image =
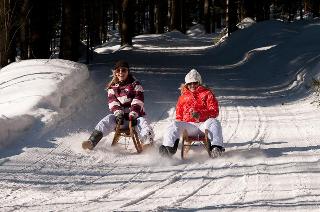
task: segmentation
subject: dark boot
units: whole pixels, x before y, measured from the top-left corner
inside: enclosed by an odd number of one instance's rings
[[[179,140],[178,138],[175,142],[174,146],[172,147],[161,145],[159,148],[159,154],[162,156],[166,157],[170,157],[176,153],[178,147],[179,141]]]
[[[92,150],[98,143],[102,138],[103,136],[102,132],[97,130],[94,130],[88,140],[83,142],[82,144],[82,148],[85,149],[87,149]]]
[[[225,150],[226,149],[221,146],[216,145],[212,145],[210,148],[211,153],[211,157],[213,158],[220,157]]]

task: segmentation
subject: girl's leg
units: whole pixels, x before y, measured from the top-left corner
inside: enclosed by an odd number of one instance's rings
[[[112,114],[110,114],[105,117],[98,123],[87,141],[84,141],[82,144],[83,149],[87,149],[92,150],[98,143],[102,138],[103,136],[108,134],[112,131],[114,130],[116,124],[115,121],[115,116]]]
[[[139,137],[144,144],[146,144],[153,143],[154,137],[154,132],[153,130],[147,121],[148,120],[144,117],[140,117],[137,119],[137,123],[136,130],[139,136]]]
[[[180,136],[183,132],[183,130],[187,130],[188,134],[192,136],[199,134],[197,133],[202,133],[195,124],[191,123],[178,121],[174,121],[169,125],[163,138],[163,144],[164,146],[173,147],[175,143],[176,140],[180,138]]]
[[[203,132],[205,132],[205,129],[208,129],[209,133],[208,135],[210,142],[211,140],[211,145],[214,145],[223,147],[223,143],[222,128],[220,123],[217,119],[211,118],[210,118],[201,124],[200,129]]]
[[[102,133],[104,136],[109,134],[111,132],[115,130],[116,122],[115,123],[115,118],[114,114],[110,114],[106,116],[101,120],[99,122],[95,127],[95,130],[102,132]]]

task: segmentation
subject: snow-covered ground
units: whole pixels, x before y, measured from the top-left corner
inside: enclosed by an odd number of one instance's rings
[[[319,179],[320,165],[320,108],[311,103],[317,98],[312,89],[312,80],[320,75],[320,46],[318,42],[320,35],[320,22],[309,22],[285,23],[277,21],[266,21],[238,31],[219,45],[214,46],[212,37],[195,31],[184,35],[176,31],[160,35],[143,35],[135,37],[133,47],[117,50],[119,42],[111,42],[96,49],[97,55],[94,63],[88,66],[61,60],[30,60],[12,64],[0,70],[0,186],[0,211],[173,211],[177,210],[262,211],[294,210],[299,211],[318,211],[320,207],[320,183]],[[220,103],[220,120],[222,124],[226,151],[223,157],[211,160],[200,146],[192,150],[185,161],[180,159],[180,146],[177,153],[171,160],[161,158],[156,150],[161,143],[161,136],[170,120],[174,118],[174,108],[179,93],[178,88],[185,75],[192,68],[198,69],[207,85],[213,88]],[[112,135],[105,136],[94,151],[87,152],[81,149],[81,142],[89,137],[91,131],[97,122],[108,113],[104,87],[109,78],[114,62],[119,59],[129,60],[131,70],[144,86],[148,118],[156,133],[156,148],[137,154],[128,140],[122,140],[118,147],[110,148]]]

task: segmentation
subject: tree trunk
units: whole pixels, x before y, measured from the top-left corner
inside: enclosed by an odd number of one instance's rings
[[[21,55],[17,55],[22,59],[26,59],[29,58],[29,54],[28,56],[29,50],[28,51],[29,45],[29,23],[30,11],[31,9],[29,4],[29,0],[23,0],[20,9],[20,19],[19,24],[20,22],[19,38],[18,47],[20,52],[17,53]]]
[[[269,20],[270,18],[270,0],[266,0],[262,1],[260,0],[256,0],[256,21],[258,22],[266,20]]]
[[[116,28],[116,21],[117,23],[116,18],[116,12],[117,8],[116,10],[117,6],[115,5],[117,5],[116,1],[118,0],[113,0],[112,3],[112,21],[113,19],[112,24],[112,30],[115,30]]]
[[[167,11],[168,7],[167,2],[169,1],[157,0],[156,1],[156,33],[161,34],[159,33],[164,33],[164,26],[166,22],[167,16]]]
[[[91,28],[91,9],[91,4],[89,4],[89,2],[85,0],[84,3],[84,7],[85,13],[84,11],[85,16],[85,20],[86,32],[85,30],[86,38],[86,64],[89,64],[91,59],[93,58],[93,56],[91,50],[91,40],[90,36]]]
[[[118,15],[119,13],[119,29],[121,36],[121,46],[126,45],[132,45],[133,27],[134,22],[133,24],[134,19],[133,14],[133,3],[135,2],[128,0],[119,0]]]
[[[221,1],[223,0],[215,0],[215,2],[214,2],[216,14],[215,15],[216,19],[215,17],[216,21],[216,26],[218,29],[222,28],[222,23],[223,11],[226,11],[222,8],[224,8],[222,3]]]
[[[204,8],[205,0],[199,0],[198,3],[198,9],[199,7],[198,11],[199,9],[198,14],[198,21],[200,24],[204,24],[205,21],[203,20],[205,19],[204,16]]]
[[[180,23],[181,21],[181,31],[182,33],[186,33],[186,7],[185,0],[180,0],[179,5],[180,3],[180,18],[181,16],[180,21],[181,19]]]
[[[3,67],[7,65],[8,63],[8,59],[9,39],[9,34],[10,30],[9,25],[10,9],[9,0],[1,0],[0,3],[0,28],[1,26],[0,35],[0,66]]]
[[[91,21],[91,26],[90,38],[92,46],[96,46],[101,44],[102,42],[101,34],[102,30],[103,21],[102,12],[101,0],[95,0],[90,3],[91,13],[91,17],[90,15]]]
[[[149,3],[149,33],[154,34],[155,32],[155,17],[154,19],[155,13],[154,14],[155,7],[155,2],[154,0],[150,0]]]
[[[300,20],[303,20],[303,7],[304,1],[302,0],[300,0],[299,5],[299,10]]]
[[[319,14],[320,4],[320,0],[312,0],[312,9],[313,17],[319,17],[320,13]]]
[[[8,27],[9,31],[8,38],[9,40],[7,52],[8,63],[11,63],[15,61],[16,55],[16,49],[17,45],[18,37],[17,37],[19,29],[19,25],[20,25],[18,17],[20,16],[19,5],[19,1],[17,0],[13,0],[15,1],[9,1],[10,7],[9,11],[8,12],[9,15],[8,20]]]
[[[48,3],[47,1],[39,0],[31,0],[32,8],[30,19],[30,40],[31,38],[30,47],[31,53],[30,57],[33,58],[49,58],[50,51],[50,47],[48,31]]]
[[[255,10],[254,8],[255,4],[254,0],[243,0],[242,7],[242,12],[243,10],[242,17],[241,16],[242,20],[244,18],[249,17],[253,19],[255,18]]]
[[[236,27],[237,21],[237,6],[235,1],[233,0],[228,0],[228,14],[227,12],[228,20],[228,33],[229,35],[233,32],[237,30],[237,25]]]
[[[264,15],[263,6],[263,2],[259,1],[256,1],[256,21],[259,22],[264,20],[264,16],[263,13]]]
[[[62,26],[60,42],[60,53],[59,58],[75,61],[79,61],[78,60],[80,56],[79,52],[80,36],[80,8],[81,8],[78,1],[76,0],[63,0],[62,3]]]
[[[210,16],[211,22],[211,33],[215,33],[216,29],[216,11],[214,3],[214,1],[212,2],[211,13],[211,18]]]
[[[271,3],[270,0],[265,0],[264,3],[264,20],[270,20],[270,7]]]
[[[179,4],[179,0],[172,0],[171,3],[171,10],[170,15],[171,13],[170,22],[170,31],[175,30],[181,31],[181,20]]]
[[[206,33],[211,33],[211,22],[210,18],[211,16],[210,12],[211,0],[204,0],[203,12],[204,16],[204,25]]]

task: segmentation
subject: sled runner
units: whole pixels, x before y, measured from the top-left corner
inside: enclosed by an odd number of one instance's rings
[[[127,137],[131,138],[138,153],[141,153],[143,150],[143,146],[139,139],[138,135],[136,131],[132,125],[132,123],[133,122],[129,121],[129,127],[127,128],[122,129],[120,124],[118,124],[116,125],[114,137],[112,142],[111,146],[113,146],[117,144],[121,137]]]
[[[188,153],[188,152],[191,148],[193,146],[200,143],[206,150],[208,153],[209,157],[211,157],[210,145],[211,145],[209,140],[208,137],[208,131],[206,128],[205,133],[203,136],[188,136],[187,130],[184,130],[183,132],[182,139],[181,158],[185,160]]]

